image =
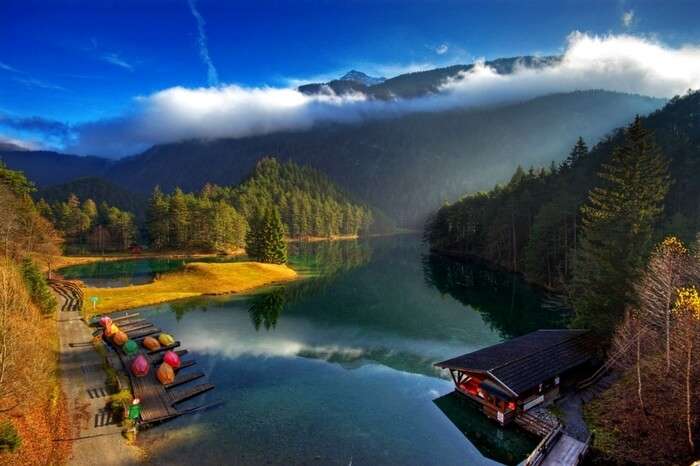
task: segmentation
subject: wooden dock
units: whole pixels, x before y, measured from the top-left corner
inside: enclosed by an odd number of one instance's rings
[[[574,466],[579,464],[587,450],[588,444],[575,439],[567,434],[562,433],[558,440],[544,459],[541,466]]]
[[[180,368],[175,370],[176,377],[172,384],[162,385],[156,376],[157,367],[163,362],[163,353],[168,350],[174,350],[180,346],[180,341],[151,352],[142,347],[140,354],[144,355],[151,366],[148,374],[144,377],[134,377],[131,372],[131,363],[136,356],[127,356],[119,346],[115,346],[106,338],[105,343],[116,352],[123,367],[124,372],[129,376],[133,396],[140,399],[142,408],[141,415],[141,424],[150,424],[160,422],[220,404],[217,402],[186,409],[178,409],[176,405],[197,396],[214,389],[214,385],[207,383],[187,386],[192,382],[206,376],[201,372],[189,372],[183,370],[196,364],[194,360],[183,360]],[[138,313],[129,313],[117,317],[113,317],[113,321],[126,333],[129,339],[141,343],[145,337],[158,334],[162,331],[146,320],[139,317]],[[184,356],[189,352],[185,349],[175,351],[180,356]]]
[[[576,466],[580,464],[588,449],[590,442],[590,436],[586,442],[580,441],[565,433],[561,425],[558,424],[547,433],[529,456],[522,464],[525,466]]]

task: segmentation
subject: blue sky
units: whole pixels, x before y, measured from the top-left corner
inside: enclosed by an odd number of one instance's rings
[[[246,87],[270,86],[280,88],[309,79],[334,77],[351,68],[391,76],[407,70],[474,61],[478,57],[492,58],[529,54],[557,54],[563,52],[568,34],[578,30],[592,34],[631,34],[658,40],[671,47],[700,43],[700,30],[697,26],[700,2],[582,1],[333,1],[286,1],[222,2],[199,0],[192,9],[187,0],[172,1],[120,0],[109,1],[1,0],[0,5],[0,114],[26,118],[35,116],[75,124],[123,116],[131,111],[135,98],[177,86],[195,88],[216,84],[236,84]],[[201,17],[203,36],[198,28],[197,13]]]

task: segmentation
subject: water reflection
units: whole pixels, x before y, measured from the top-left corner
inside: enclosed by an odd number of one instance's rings
[[[485,456],[507,465],[513,465],[517,464],[532,451],[534,439],[516,430],[516,427],[502,428],[479,412],[465,396],[456,392],[452,392],[433,400],[435,404],[465,437]]]
[[[426,283],[443,293],[447,294],[480,313],[485,321],[506,340],[541,328],[563,328],[566,324],[567,313],[562,309],[543,309],[542,304],[543,295],[528,286],[518,275],[495,271],[476,263],[456,260],[433,254],[427,254],[422,259]]]
[[[261,324],[267,330],[275,328],[278,319],[285,305],[287,298],[285,289],[280,287],[268,292],[259,294],[252,297],[250,301],[251,303],[249,309],[251,320],[256,331],[260,330]]]
[[[141,438],[156,452],[154,464],[224,464],[235,459],[236,464],[255,464],[394,465],[493,465],[489,457],[509,464],[522,458],[533,442],[514,431],[500,431],[477,412],[461,409],[457,399],[439,396],[452,392],[452,383],[432,366],[436,361],[492,344],[536,326],[554,327],[554,313],[543,312],[538,303],[538,295],[510,276],[487,275],[478,267],[431,260],[416,237],[403,236],[368,240],[293,245],[292,264],[309,275],[307,279],[247,296],[205,297],[142,309],[143,315],[165,330],[174,334],[217,388],[203,396],[227,400],[224,407],[192,417],[182,417],[169,424],[167,429],[145,432]]]

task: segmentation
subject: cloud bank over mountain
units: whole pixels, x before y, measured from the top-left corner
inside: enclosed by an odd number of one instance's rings
[[[520,68],[510,75],[499,75],[482,64],[478,64],[471,70],[446,83],[442,88],[467,104],[484,103],[533,97],[548,93],[565,92],[576,90],[600,89],[658,97],[671,97],[700,87],[700,46],[687,46],[676,49],[667,48],[655,41],[628,35],[599,37],[576,32],[569,36],[566,50],[558,64],[541,68]]]
[[[510,74],[499,74],[481,61],[468,71],[459,74],[442,84],[440,93],[412,99],[372,100],[360,92],[341,96],[331,94],[305,95],[292,88],[247,88],[234,85],[222,85],[205,88],[174,87],[136,98],[131,111],[119,117],[74,126],[65,146],[66,150],[82,154],[117,156],[127,155],[155,144],[194,138],[243,137],[287,130],[304,130],[324,122],[354,122],[366,119],[401,115],[409,112],[430,111],[513,102],[553,93],[580,90],[600,89],[668,98],[700,87],[700,46],[693,45],[671,48],[653,39],[629,35],[596,36],[575,32],[570,34],[559,62],[550,66],[534,68],[519,66]]]

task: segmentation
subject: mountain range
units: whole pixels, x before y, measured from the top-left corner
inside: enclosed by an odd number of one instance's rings
[[[389,79],[381,78],[373,78],[355,70],[349,72],[341,78],[324,83],[313,83],[299,86],[297,90],[308,95],[313,95],[333,92],[337,95],[345,95],[351,93],[359,93],[375,99],[385,100],[401,98],[408,99],[438,93],[440,89],[448,79],[463,80],[462,74],[474,68],[475,64],[464,64],[402,74]],[[485,62],[484,65],[489,67],[499,74],[510,74],[518,67],[538,68],[554,64],[561,60],[559,56],[523,56],[517,57],[502,58]]]
[[[254,168],[257,161],[270,155],[321,170],[343,189],[361,201],[378,208],[402,226],[419,227],[428,214],[445,202],[455,200],[465,193],[488,189],[508,179],[518,164],[540,166],[564,159],[579,135],[592,145],[612,130],[625,124],[637,114],[645,115],[663,106],[666,100],[600,90],[554,94],[514,103],[482,107],[410,113],[391,118],[369,119],[356,123],[324,123],[304,131],[289,131],[235,139],[189,140],[157,145],[141,153],[115,161],[97,157],[85,157],[46,151],[0,151],[0,156],[10,168],[21,170],[40,187],[69,182],[78,178],[99,177],[135,193],[147,194],[157,185],[168,192],[178,186],[185,190],[197,190],[208,182],[224,185],[238,184]],[[366,75],[352,72],[337,81],[367,93],[372,98],[408,98],[439,92],[441,84],[448,78],[459,79],[459,74],[475,65],[455,66],[402,75],[370,85]],[[558,57],[522,57],[496,60],[486,63],[500,73],[510,73],[517,65],[538,66],[556,61]]]

